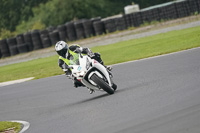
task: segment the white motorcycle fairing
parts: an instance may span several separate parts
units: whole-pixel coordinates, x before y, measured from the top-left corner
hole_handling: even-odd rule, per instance
[[[72,76],[77,78],[77,80],[78,80],[88,88],[95,90],[99,90],[108,92],[106,90],[105,88],[110,89],[108,93],[113,95],[114,91],[112,87],[113,85],[113,80],[112,82],[111,77],[107,70],[103,65],[96,61],[97,60],[92,59],[86,55],[84,55],[78,54],[79,58],[77,60],[76,58],[76,63],[72,62],[69,66],[71,68],[72,72]],[[97,81],[95,80],[98,80],[98,83],[96,83]],[[102,84],[104,84],[103,86],[102,88]],[[100,86],[99,84],[100,81]],[[112,92],[113,90],[113,94]]]

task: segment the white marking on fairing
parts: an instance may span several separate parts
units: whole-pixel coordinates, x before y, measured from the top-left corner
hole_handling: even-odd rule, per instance
[[[0,83],[0,87],[9,85],[13,84],[20,83],[30,80],[34,79],[34,77],[29,77],[31,78],[28,78],[16,80],[5,82]]]
[[[18,133],[23,133],[24,132],[30,127],[30,123],[25,121],[12,120],[11,122],[15,122],[20,123],[24,126],[23,127],[21,131]]]

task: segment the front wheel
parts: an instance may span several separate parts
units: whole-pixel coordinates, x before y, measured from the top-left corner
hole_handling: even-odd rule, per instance
[[[91,77],[91,81],[92,79],[96,84],[100,86],[100,88],[101,88],[109,94],[114,94],[114,90],[102,79],[100,78],[95,74],[94,73]]]

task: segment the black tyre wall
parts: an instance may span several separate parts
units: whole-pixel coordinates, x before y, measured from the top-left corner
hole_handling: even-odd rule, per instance
[[[25,33],[24,36],[24,41],[27,45],[29,51],[32,51],[33,49],[33,44],[31,36],[31,33],[27,32],[29,33]]]
[[[60,42],[59,33],[58,31],[54,31],[54,32],[49,33],[49,35],[52,45],[55,45],[59,40]]]
[[[151,9],[152,14],[151,12],[152,16],[152,20],[159,21],[161,20],[159,13],[159,12],[158,8],[153,8],[155,9]]]
[[[68,37],[69,42],[70,41],[73,41],[77,39],[76,33],[75,29],[74,24],[73,22],[69,22],[64,25],[66,25],[66,29]]]
[[[8,45],[6,39],[2,39],[4,40],[0,40],[0,46],[2,57],[6,57],[10,56],[9,46]]]
[[[110,19],[102,21],[104,22],[106,32],[108,33],[115,32],[117,30],[116,27],[115,19]]]
[[[31,34],[33,45],[33,49],[35,50],[43,48],[41,40],[39,31],[37,30],[36,30],[31,33]]]
[[[179,18],[180,18],[184,17],[189,16],[190,12],[189,14],[189,8],[188,1],[183,1],[179,2],[176,2],[175,7],[176,5],[176,10],[178,17]]]
[[[81,39],[85,38],[85,34],[83,25],[83,21],[81,19],[80,21],[76,21],[74,24],[77,37],[77,39]]]
[[[67,31],[66,26],[64,25],[59,25],[57,29],[59,33],[60,40],[64,41],[68,40]]]
[[[17,46],[19,53],[24,53],[29,51],[28,48],[27,43],[25,43],[23,34],[19,34],[19,36],[18,34],[16,38],[17,42]]]
[[[165,18],[168,19],[174,19],[178,18],[178,15],[176,11],[176,7],[175,4],[172,4],[168,5],[162,8],[165,10]]]
[[[94,29],[92,20],[85,20],[83,23],[84,33],[85,31],[85,37],[90,37],[96,35],[94,33]]]
[[[133,22],[132,19],[133,21],[132,14],[126,14],[123,16],[126,24],[127,29],[128,28],[134,26]]]
[[[120,17],[115,19],[116,30],[120,30],[118,31],[125,30],[127,28],[126,25],[124,18],[125,17]]]
[[[189,0],[188,2],[190,13],[193,14],[198,11],[200,11],[199,8],[200,10],[200,1],[196,0]]]
[[[105,33],[105,27],[103,22],[101,21],[97,21],[93,23],[93,24],[95,35],[101,35]]]
[[[19,53],[17,46],[17,43],[16,38],[11,38],[7,39],[7,41],[9,48],[11,56],[13,56]]]
[[[49,37],[49,31],[47,30],[43,30],[41,31],[40,32],[40,36],[42,43],[42,44],[44,48],[49,47],[52,45]]]
[[[134,27],[138,27],[143,23],[142,20],[141,13],[139,12],[134,13],[130,14],[132,15],[132,19],[133,25]]]

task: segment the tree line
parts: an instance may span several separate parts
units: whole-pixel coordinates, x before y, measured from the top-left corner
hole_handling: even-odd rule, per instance
[[[116,0],[0,0],[0,30],[3,31],[7,30],[10,31],[17,31],[18,33],[27,31],[36,28],[46,28],[46,27],[59,25],[69,21],[79,19],[86,18],[90,18],[100,16],[103,18],[109,16],[125,12],[124,11],[124,6],[132,4],[133,2],[140,5],[140,8],[143,8],[158,4],[167,2],[173,0]]]

